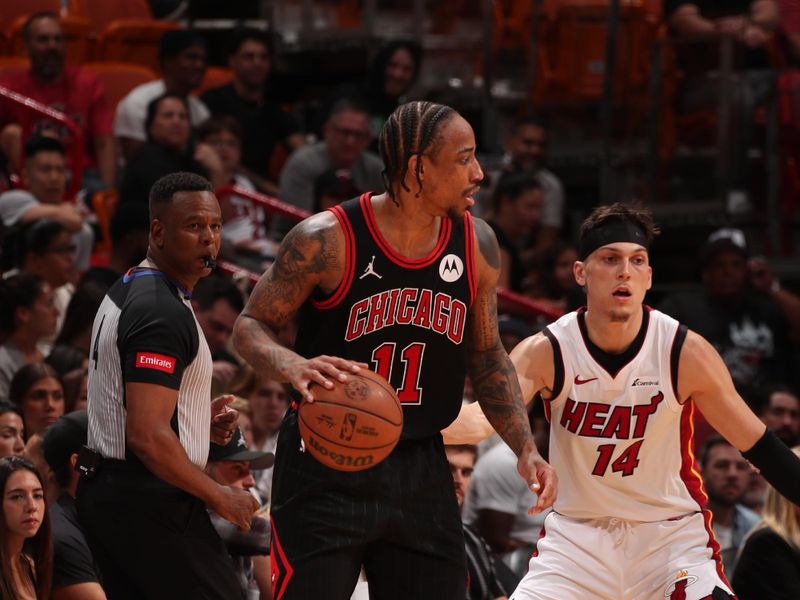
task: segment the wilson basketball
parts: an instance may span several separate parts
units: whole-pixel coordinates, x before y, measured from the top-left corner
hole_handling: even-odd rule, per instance
[[[348,380],[343,383],[335,382],[331,390],[318,385],[312,386],[315,402],[303,402],[300,406],[298,416],[299,429],[307,451],[324,465],[340,471],[360,471],[376,465],[389,455],[399,440],[403,425],[403,412],[395,391],[385,379],[376,373],[363,370],[358,374],[348,374]]]

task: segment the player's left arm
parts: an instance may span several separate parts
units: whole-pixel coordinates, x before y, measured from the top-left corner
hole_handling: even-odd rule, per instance
[[[796,504],[800,504],[800,460],[749,408],[736,390],[727,368],[722,359],[710,343],[693,331],[688,331],[679,359],[677,388],[680,399],[692,399],[710,424],[760,470],[769,483],[783,495]]]
[[[497,320],[497,298],[496,289],[500,271],[500,252],[496,238],[490,227],[483,220],[475,219],[476,250],[475,255],[477,291],[467,318],[466,337],[468,361],[467,368],[477,400],[490,423],[519,458],[518,471],[539,496],[534,511],[542,510],[554,502],[556,484],[554,472],[538,452],[535,445],[517,377],[512,363],[501,342]]]

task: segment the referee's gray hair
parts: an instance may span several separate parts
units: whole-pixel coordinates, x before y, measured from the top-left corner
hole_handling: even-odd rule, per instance
[[[189,172],[175,172],[162,177],[153,184],[149,194],[149,205],[150,219],[154,219],[154,211],[157,206],[163,206],[171,203],[175,194],[181,192],[201,192],[203,191],[214,192],[213,186],[209,180],[197,174]]]

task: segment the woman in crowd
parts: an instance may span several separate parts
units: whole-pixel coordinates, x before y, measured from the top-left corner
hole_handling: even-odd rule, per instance
[[[795,600],[800,597],[800,508],[776,492],[774,488],[768,486],[762,514],[762,520],[746,537],[737,561],[732,582],[733,588],[740,600]],[[792,450],[800,457],[800,445]]]
[[[192,155],[189,149],[191,134],[188,106],[184,97],[167,93],[156,98],[149,103],[146,114],[145,127],[148,139],[131,157],[126,165],[120,188],[120,201],[147,203],[150,189],[155,181],[167,174],[180,171],[193,172],[208,178],[218,187],[224,184],[219,157],[211,147],[205,144],[199,144]]]
[[[546,304],[554,310],[564,313],[575,309],[585,303],[585,296],[575,280],[572,269],[574,263],[578,258],[576,249],[571,243],[561,240],[556,240],[553,244],[543,251],[538,260],[537,268],[532,272],[530,289],[526,290],[526,294]]]
[[[9,385],[15,373],[24,365],[43,361],[44,357],[39,345],[43,340],[50,339],[57,331],[58,310],[54,304],[54,294],[50,286],[39,276],[27,273],[20,273],[0,281],[0,304],[3,308],[0,312],[0,331],[8,336],[0,347],[0,398],[8,398]]]
[[[37,433],[41,433],[64,413],[64,396],[62,383],[55,370],[49,365],[45,363],[32,363],[21,368],[15,375],[11,383],[9,391],[9,398],[22,415],[27,439]]]
[[[20,415],[9,401],[0,400],[0,458],[12,455],[21,456],[24,450],[24,430],[23,421]]]
[[[3,600],[45,600],[50,597],[52,570],[52,549],[50,524],[46,509],[44,486],[41,477],[32,464],[19,456],[11,456],[0,459],[0,486],[3,492],[2,517],[0,548],[0,567],[2,571],[0,579],[0,594]]]

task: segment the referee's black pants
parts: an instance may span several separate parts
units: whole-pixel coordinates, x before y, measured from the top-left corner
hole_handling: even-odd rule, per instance
[[[160,480],[142,467],[132,468],[105,461],[95,479],[80,479],[77,496],[78,516],[101,572],[103,587],[109,600],[174,600],[178,599],[239,600],[243,594],[223,543],[211,524],[205,505],[202,501]]]

